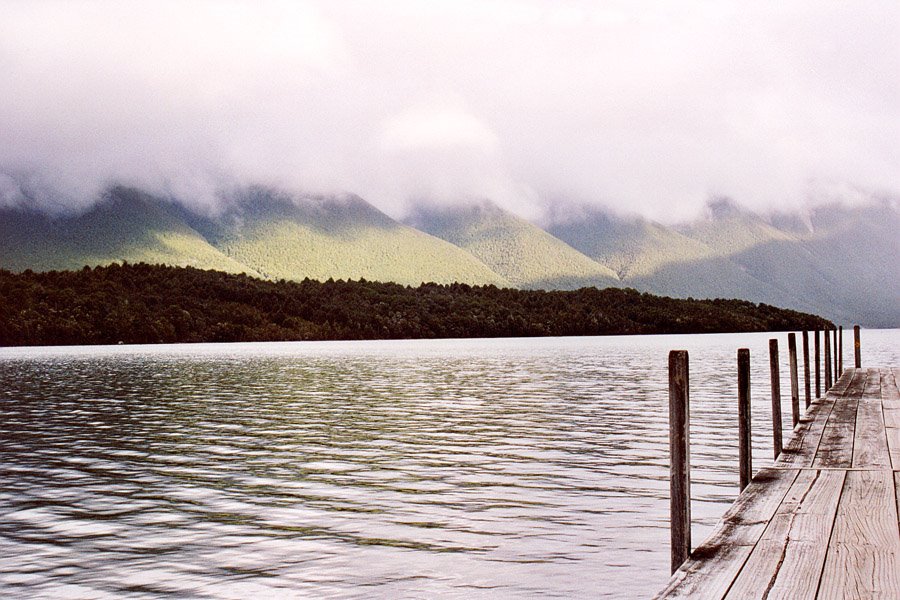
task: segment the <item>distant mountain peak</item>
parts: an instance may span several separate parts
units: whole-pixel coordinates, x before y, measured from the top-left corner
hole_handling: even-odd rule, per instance
[[[708,200],[705,207],[705,213],[707,218],[715,221],[719,221],[749,214],[731,198],[726,196],[716,196]]]

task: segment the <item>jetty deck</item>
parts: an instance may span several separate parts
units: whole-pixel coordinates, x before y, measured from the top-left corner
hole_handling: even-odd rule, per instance
[[[812,402],[774,465],[760,470],[723,517],[714,533],[680,566],[658,598],[885,598],[900,599],[900,394],[900,369],[856,369],[847,369],[825,396]]]

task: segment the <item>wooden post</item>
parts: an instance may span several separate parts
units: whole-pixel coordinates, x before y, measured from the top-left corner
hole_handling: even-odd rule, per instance
[[[832,379],[832,383],[836,384],[839,377],[838,362],[838,330],[835,328],[832,332],[833,338],[832,342],[833,362],[833,366],[832,371],[833,375]]]
[[[811,403],[811,392],[810,385],[811,381],[810,377],[809,352],[809,332],[804,330],[802,334],[804,362],[804,378],[805,400],[805,408],[808,409]]]
[[[737,351],[738,381],[738,406],[739,428],[739,468],[740,488],[741,492],[748,486],[752,478],[752,458],[750,384],[750,349],[742,348]]]
[[[792,427],[796,427],[799,422],[800,415],[799,398],[798,364],[797,359],[797,353],[796,336],[794,332],[788,334],[789,363],[791,392],[792,420]]]
[[[689,440],[689,383],[688,352],[684,350],[674,350],[669,353],[669,397],[670,455],[671,459],[670,478],[671,570],[673,574],[689,556],[691,548],[690,479]]]
[[[777,459],[783,449],[782,434],[781,398],[780,393],[780,377],[778,359],[778,343],[777,339],[769,339],[769,346],[771,384],[772,404],[772,411],[774,454],[774,458]]]
[[[843,366],[843,327],[839,325],[838,332],[838,377],[842,376],[844,371]]]
[[[824,390],[826,394],[832,386],[831,355],[831,350],[830,341],[831,337],[829,331],[825,329],[824,334],[824,376],[825,380],[824,385]]]
[[[821,362],[820,339],[820,331],[815,329],[814,344],[815,372],[815,387],[816,391],[815,394],[816,398],[821,398]]]
[[[857,369],[861,368],[861,355],[860,332],[860,326],[856,325],[854,327],[854,345],[855,367]]]

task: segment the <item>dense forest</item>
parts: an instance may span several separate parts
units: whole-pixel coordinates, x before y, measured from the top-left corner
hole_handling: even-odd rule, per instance
[[[247,276],[198,269],[136,264],[114,265],[68,271],[14,273],[0,270],[0,346],[37,345],[357,339],[540,336],[733,332],[825,328],[832,323],[816,316],[739,300],[682,300],[656,296],[629,289],[584,288],[573,291],[530,291],[461,284],[423,284],[417,287],[364,281],[266,281]]]

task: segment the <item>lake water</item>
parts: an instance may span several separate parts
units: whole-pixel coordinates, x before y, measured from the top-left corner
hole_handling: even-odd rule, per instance
[[[667,351],[685,347],[691,356],[694,543],[702,540],[738,493],[735,349],[751,347],[754,421],[754,467],[772,462],[767,334],[728,335],[253,344],[0,349],[0,455],[0,595],[7,597],[203,597],[400,598],[647,597],[659,589],[669,576]],[[868,366],[900,365],[900,330],[863,331],[863,361]],[[785,334],[777,334],[782,343],[784,423],[791,427]],[[845,339],[845,365],[852,365],[852,339]]]

